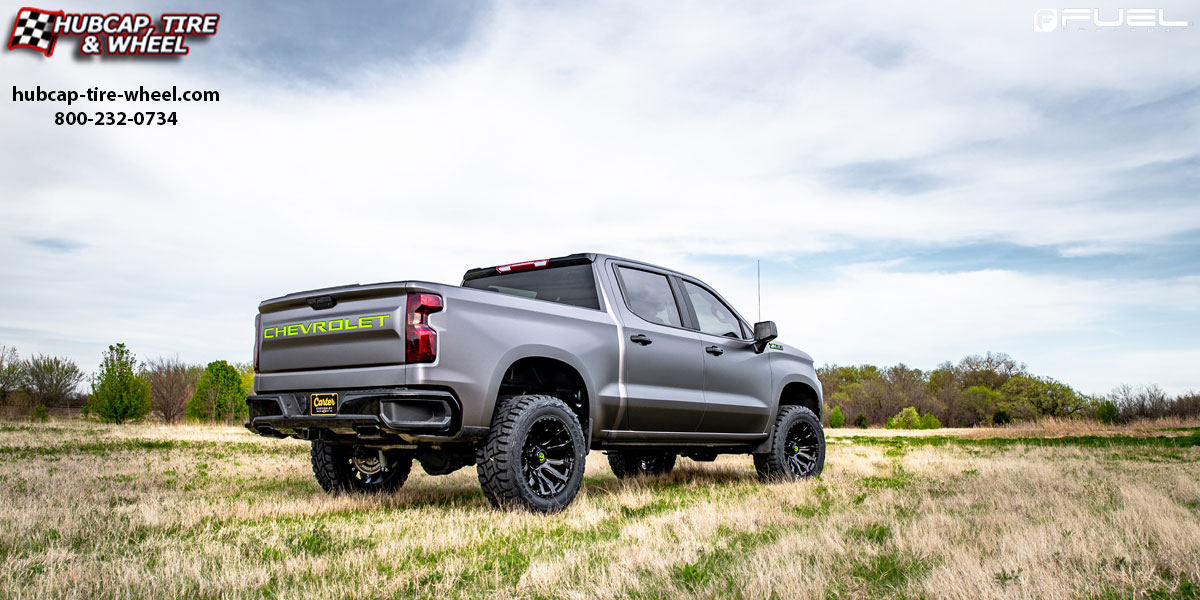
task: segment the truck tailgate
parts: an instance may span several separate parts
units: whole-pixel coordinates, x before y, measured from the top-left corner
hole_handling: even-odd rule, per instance
[[[260,303],[256,337],[257,372],[261,373],[403,364],[405,360],[405,311],[407,291],[405,282],[382,284],[356,285],[301,292]]]

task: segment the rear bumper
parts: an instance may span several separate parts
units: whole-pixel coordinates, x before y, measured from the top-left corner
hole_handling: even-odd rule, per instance
[[[256,433],[271,437],[297,437],[303,439],[353,443],[408,444],[423,442],[469,441],[483,437],[487,430],[480,427],[461,427],[462,413],[461,404],[454,394],[447,390],[390,387],[386,388],[347,390],[319,390],[323,393],[336,392],[338,396],[337,415],[311,415],[309,404],[311,391],[275,392],[246,397],[250,417],[245,427]]]

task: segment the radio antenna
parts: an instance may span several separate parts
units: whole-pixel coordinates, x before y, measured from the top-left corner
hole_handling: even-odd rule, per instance
[[[761,322],[762,321],[761,314],[761,260],[756,258],[757,285],[758,301],[758,321]]]

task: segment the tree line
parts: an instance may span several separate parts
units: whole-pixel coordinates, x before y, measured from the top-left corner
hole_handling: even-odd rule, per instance
[[[141,363],[122,342],[108,347],[95,374],[89,376],[69,359],[45,355],[35,355],[22,360],[15,348],[0,345],[0,408],[7,414],[27,414],[35,420],[46,420],[49,409],[78,409],[84,416],[106,422],[120,423],[143,420],[151,417],[166,423],[177,423],[187,419],[206,422],[242,423],[249,414],[244,400],[253,388],[253,367],[249,364],[214,361],[205,366],[185,363],[177,357],[159,357]],[[79,391],[86,379],[88,391]]]
[[[989,353],[964,357],[957,363],[944,362],[929,372],[899,364],[891,367],[826,365],[816,370],[825,394],[825,425],[911,429],[1004,424],[1047,417],[1088,418],[1110,423],[1165,417],[1200,418],[1200,394],[1193,392],[1172,397],[1155,385],[1137,387],[1122,384],[1104,396],[1084,394],[1053,378],[1036,375],[1006,353]],[[51,408],[79,409],[86,417],[119,423],[152,418],[171,424],[188,419],[205,422],[242,423],[248,415],[244,398],[253,391],[253,367],[249,364],[214,361],[205,366],[185,363],[176,357],[159,357],[141,363],[124,344],[118,343],[105,350],[97,372],[89,377],[70,359],[39,354],[22,360],[14,348],[0,345],[0,407],[6,414],[21,413],[43,420]],[[78,391],[86,378],[90,391]]]
[[[1028,421],[1046,417],[1067,418],[1088,418],[1110,423],[1149,418],[1171,417],[1200,418],[1200,394],[1192,392],[1176,396],[1168,395],[1156,385],[1137,387],[1122,384],[1105,396],[1084,394],[1055,379],[1030,373],[1025,365],[1005,353],[989,353],[964,357],[957,363],[944,362],[931,371],[910,368],[902,364],[889,367],[825,365],[816,371],[823,387],[828,424],[836,409],[839,420],[861,426],[921,423],[922,418],[914,414],[931,416],[926,425],[936,422],[952,427],[960,427]]]

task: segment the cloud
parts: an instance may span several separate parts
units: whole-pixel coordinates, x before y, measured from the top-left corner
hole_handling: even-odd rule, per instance
[[[1198,352],[1193,334],[1200,323],[1200,275],[1157,280],[1093,279],[1000,270],[945,272],[911,272],[899,261],[888,263],[863,263],[837,267],[829,278],[787,280],[785,266],[772,265],[773,276],[764,287],[763,317],[779,321],[782,340],[809,350],[820,364],[901,363],[924,369],[984,351],[1005,351],[1028,363],[1034,372],[1062,379],[1093,393],[1104,393],[1118,383],[1155,380],[1177,393],[1200,385],[1191,369],[1168,373],[1181,362],[1176,358]],[[745,270],[738,276],[715,274],[722,290],[733,290],[731,303],[753,310],[753,271]],[[1156,362],[1148,358],[1161,355],[1165,360]]]
[[[71,252],[84,247],[84,244],[70,239],[51,237],[35,238],[22,240],[29,245],[54,252]]]
[[[234,4],[221,7],[220,35],[189,59],[224,78],[248,76],[246,84],[269,79],[332,87],[354,85],[363,71],[381,62],[407,66],[440,60],[453,55],[469,42],[473,33],[488,21],[489,3],[473,0],[450,3],[427,1],[407,2],[401,11],[390,3],[376,0],[358,2],[351,6],[308,0],[293,2]],[[233,60],[244,72],[230,73],[228,63]],[[192,10],[196,8],[183,5],[181,9]]]
[[[936,176],[923,172],[915,165],[916,161],[877,161],[871,162],[848,164],[829,170],[833,184],[847,188],[867,190],[874,192],[885,192],[905,196],[928,191],[945,186],[944,182]]]
[[[827,261],[841,253],[865,248],[906,253],[994,244],[1052,249],[1064,256],[1127,256],[1150,244],[1200,231],[1200,206],[1187,195],[1198,111],[1187,92],[1200,78],[1200,62],[1176,60],[1200,49],[1195,35],[1037,35],[1028,30],[1035,4],[990,4],[966,15],[955,5],[653,5],[633,3],[505,5],[453,17],[453,27],[434,33],[441,9],[391,10],[352,44],[342,20],[319,37],[329,11],[288,10],[265,32],[257,9],[237,9],[222,17],[222,32],[173,65],[66,60],[72,41],[53,60],[9,51],[4,56],[7,79],[20,88],[176,86],[222,91],[220,103],[173,105],[181,123],[174,127],[75,129],[50,125],[56,105],[13,102],[0,118],[7,139],[38,139],[52,152],[0,147],[0,203],[0,220],[21,239],[77,239],[88,251],[57,255],[0,237],[0,252],[17,259],[0,263],[0,325],[45,332],[20,338],[22,348],[70,334],[98,349],[117,339],[137,339],[140,353],[176,353],[190,360],[249,359],[249,325],[258,300],[288,291],[343,283],[414,278],[455,282],[466,268],[594,249],[708,273],[741,287],[745,271],[716,264],[718,260],[805,264],[835,275],[789,285],[780,329],[818,335],[814,355],[865,357],[854,349],[879,348],[878,359],[951,358],[1001,334],[991,323],[1010,318],[1024,337],[1009,352],[1050,344],[1069,333],[1101,327],[1109,306],[1081,293],[1107,294],[1120,284],[1068,276],[1076,286],[1054,285],[1055,276],[973,266],[971,275],[906,274]],[[842,341],[809,327],[814,314],[827,321],[939,320],[968,339],[939,334],[914,346],[915,330],[861,330]],[[1190,289],[1187,279],[1154,283]],[[1010,299],[998,304],[979,290]]]
[[[1097,357],[1100,364],[1095,365],[1096,373],[1089,373],[1075,367],[1064,366],[1064,377],[1084,378],[1094,376],[1110,383],[1110,388],[1122,383],[1130,383],[1136,385],[1158,384],[1171,394],[1180,394],[1188,392],[1199,392],[1200,388],[1194,375],[1195,365],[1200,364],[1200,349],[1191,348],[1144,351],[1133,350],[1106,356]]]

